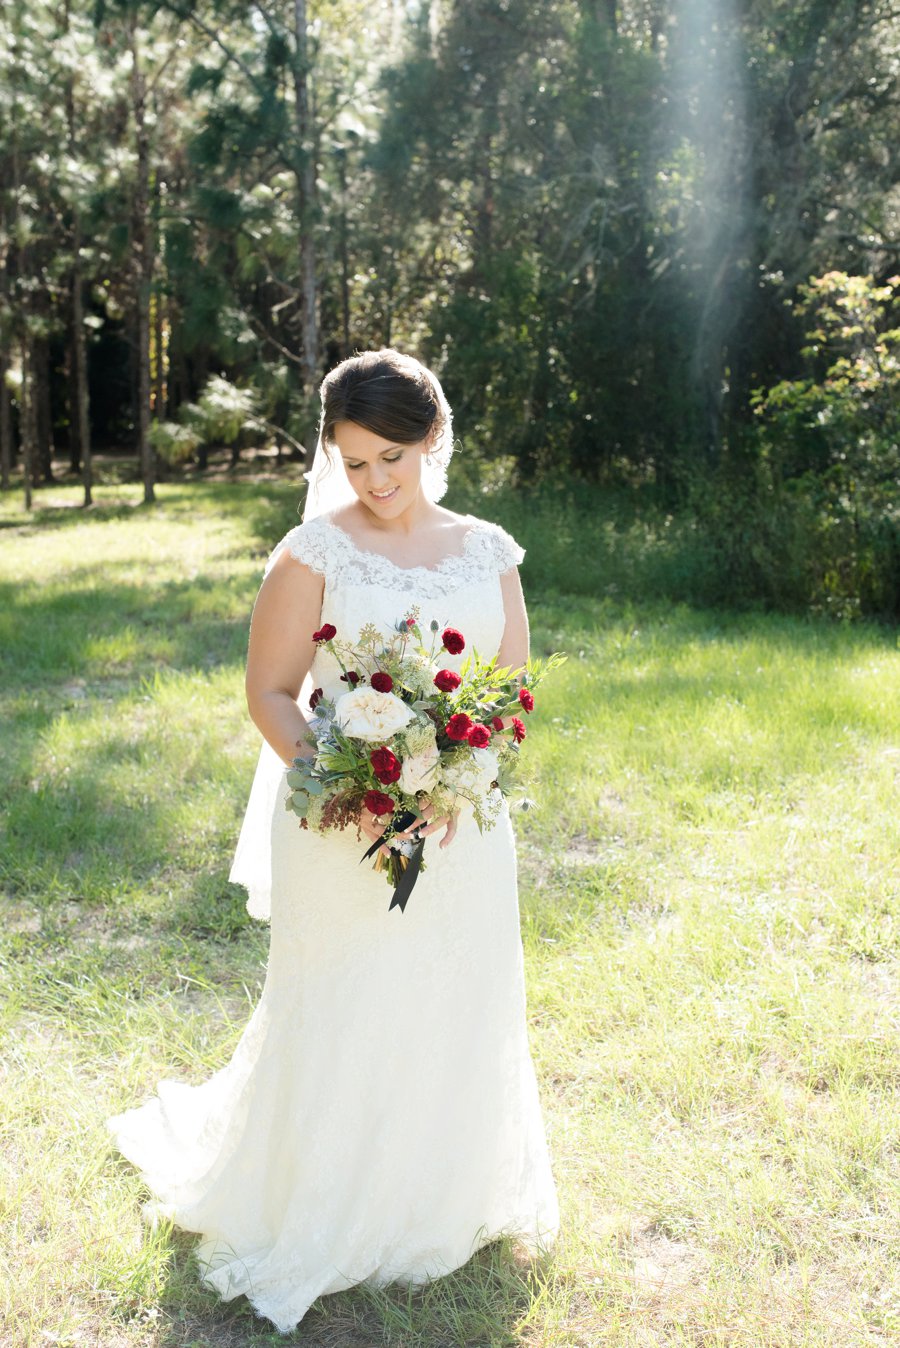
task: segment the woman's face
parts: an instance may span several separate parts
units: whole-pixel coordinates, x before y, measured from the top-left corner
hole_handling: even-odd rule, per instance
[[[333,432],[333,438],[341,457],[346,476],[358,498],[376,516],[387,520],[396,518],[417,501],[419,496],[424,457],[428,449],[427,443],[405,445],[390,441],[350,421],[336,422]]]

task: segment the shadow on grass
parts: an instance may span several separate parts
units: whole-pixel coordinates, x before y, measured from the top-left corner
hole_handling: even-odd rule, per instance
[[[57,681],[79,677],[103,680],[116,673],[139,678],[161,665],[183,671],[204,670],[244,660],[252,597],[245,579],[198,578],[180,580],[112,583],[109,579],[78,589],[74,583],[89,576],[90,572],[75,573],[71,590],[23,588],[9,581],[0,585],[0,677],[13,690],[27,679],[29,687],[41,679]]]
[[[501,1239],[481,1249],[460,1270],[418,1288],[396,1285],[376,1290],[363,1285],[317,1299],[297,1327],[287,1334],[278,1333],[270,1322],[258,1316],[244,1296],[225,1304],[201,1285],[195,1250],[198,1238],[171,1227],[166,1239],[169,1274],[158,1303],[162,1318],[157,1341],[161,1348],[181,1348],[206,1343],[222,1348],[271,1348],[288,1343],[304,1348],[372,1348],[376,1344],[389,1348],[476,1348],[499,1348],[519,1342],[515,1330],[550,1273],[552,1255],[533,1262],[522,1257],[511,1240]]]
[[[73,501],[41,501],[39,495],[33,511],[0,518],[0,527],[11,535],[32,536],[37,533],[92,527],[106,522],[147,520],[160,515],[190,520],[199,510],[205,515],[238,520],[252,537],[251,553],[265,556],[285,533],[300,522],[299,504],[303,493],[297,483],[259,482],[166,482],[159,487],[157,500],[151,504],[144,504],[138,486],[132,484],[109,489],[118,493],[112,500],[100,494],[95,503],[87,509]],[[63,489],[49,488],[50,493]]]

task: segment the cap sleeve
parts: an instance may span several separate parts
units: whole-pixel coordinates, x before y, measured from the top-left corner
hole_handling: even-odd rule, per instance
[[[526,552],[512,536],[499,525],[492,524],[488,526],[491,546],[491,552],[498,570],[502,574],[521,564]]]
[[[331,528],[323,518],[315,518],[292,529],[283,537],[273,550],[268,559],[265,570],[266,575],[283,552],[287,551],[297,561],[305,565],[315,573],[326,576],[333,572],[342,560],[340,553],[346,550],[342,545],[348,542],[340,532]]]

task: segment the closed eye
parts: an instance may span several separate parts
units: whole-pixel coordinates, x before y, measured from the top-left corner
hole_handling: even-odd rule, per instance
[[[345,460],[345,466],[349,471],[354,471],[365,466],[365,463],[355,463]],[[399,461],[403,457],[402,452],[394,456],[383,458],[382,462],[387,463],[394,463]]]

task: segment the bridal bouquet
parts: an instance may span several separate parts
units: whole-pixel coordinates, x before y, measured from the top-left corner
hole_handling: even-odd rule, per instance
[[[444,667],[443,655],[460,655],[467,645],[462,632],[431,620],[425,636],[415,608],[386,637],[370,623],[361,630],[355,645],[339,640],[335,626],[326,623],[312,638],[333,654],[348,690],[331,700],[316,688],[310,697],[312,758],[297,757],[287,775],[289,791],[285,806],[299,816],[301,826],[322,832],[358,824],[363,812],[385,819],[384,835],[365,853],[395,888],[390,908],[404,907],[423,864],[424,839],[413,830],[426,807],[433,818],[470,811],[481,830],[491,829],[514,781],[519,751],[527,732],[522,717],[534,709],[534,691],[545,674],[566,658],[555,654],[545,662],[531,661],[517,675],[471,652],[457,673]],[[390,860],[381,851],[386,844],[390,849]],[[412,830],[410,838],[396,837]]]

